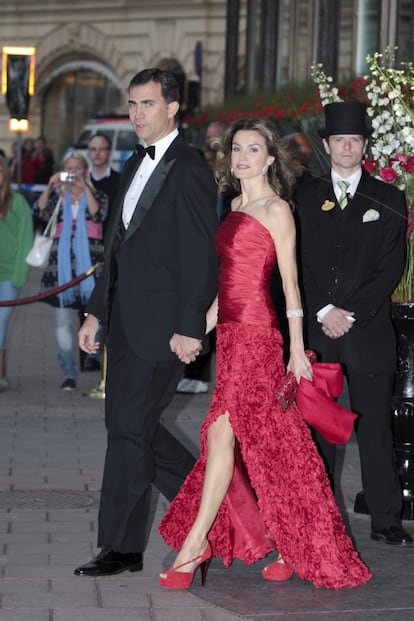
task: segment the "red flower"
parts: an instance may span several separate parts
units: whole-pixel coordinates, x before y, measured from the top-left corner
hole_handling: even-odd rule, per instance
[[[194,126],[204,125],[207,121],[208,117],[207,113],[201,113],[197,115],[186,115],[183,119],[183,123],[187,123]]]
[[[367,80],[362,76],[357,76],[353,81],[350,86],[350,92],[353,98],[359,101],[366,100],[366,95],[365,88],[367,84]]]
[[[406,160],[403,166],[408,173],[414,173],[414,155],[410,155],[408,156],[407,156]]]
[[[371,175],[376,168],[376,161],[372,158],[366,158],[363,163],[363,166],[366,171]]]
[[[390,167],[383,167],[379,172],[381,178],[385,181],[391,183],[395,181],[397,177],[397,173],[394,168]]]

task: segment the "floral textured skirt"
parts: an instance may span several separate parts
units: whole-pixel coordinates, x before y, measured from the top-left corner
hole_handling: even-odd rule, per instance
[[[284,374],[280,333],[274,327],[226,323],[217,325],[217,381],[210,410],[201,428],[201,452],[200,457],[161,521],[159,529],[165,541],[178,551],[194,521],[199,507],[207,454],[207,434],[209,425],[227,411],[236,439],[235,469],[230,487],[208,536],[215,557],[221,557],[227,567],[235,557],[250,565],[272,550],[277,549],[286,562],[294,564],[295,572],[300,578],[309,580],[316,586],[337,589],[356,586],[369,580],[371,573],[359,557],[347,533],[333,496],[325,470],[308,428],[295,404],[284,413],[274,397],[275,388]]]

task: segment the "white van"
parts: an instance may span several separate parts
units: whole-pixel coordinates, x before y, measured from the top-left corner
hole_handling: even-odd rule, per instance
[[[107,135],[110,139],[112,143],[112,153],[110,163],[114,169],[120,171],[122,168],[126,159],[131,155],[138,141],[136,134],[132,127],[128,117],[97,117],[88,121],[81,131],[78,137],[73,143],[72,148],[81,153],[86,157],[88,153],[88,142],[91,137],[98,132]]]

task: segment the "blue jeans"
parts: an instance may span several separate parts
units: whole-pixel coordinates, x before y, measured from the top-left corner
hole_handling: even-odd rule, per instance
[[[6,307],[0,307],[0,351],[5,350],[7,329],[10,316],[14,306],[8,306]],[[20,289],[16,288],[12,286],[11,281],[0,281],[0,300],[3,301],[9,300],[13,300],[17,299]]]
[[[74,310],[71,308],[55,308],[55,333],[58,350],[58,360],[65,379],[75,379],[77,375],[77,367],[75,359],[73,329],[73,324],[72,326]]]

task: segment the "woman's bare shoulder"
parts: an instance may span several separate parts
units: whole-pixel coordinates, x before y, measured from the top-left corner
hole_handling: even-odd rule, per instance
[[[268,199],[264,207],[265,216],[271,220],[276,222],[282,219],[290,218],[292,215],[292,211],[290,206],[288,202],[280,197],[276,195]]]

